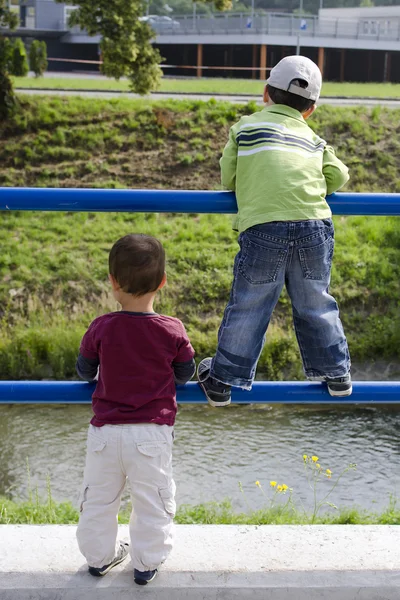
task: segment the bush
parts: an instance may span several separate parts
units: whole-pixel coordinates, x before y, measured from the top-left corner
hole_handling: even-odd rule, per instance
[[[9,70],[12,75],[17,76],[23,77],[27,75],[29,71],[29,67],[27,57],[26,49],[21,38],[15,38],[11,43],[11,49]]]
[[[45,42],[43,41],[34,40],[31,45],[29,55],[29,59],[30,69],[35,73],[35,77],[41,77],[47,69],[48,65],[47,58],[47,47]]]

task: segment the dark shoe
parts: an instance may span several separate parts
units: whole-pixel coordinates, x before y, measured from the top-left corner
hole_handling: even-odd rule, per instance
[[[231,402],[231,386],[222,383],[210,376],[210,371],[212,358],[208,357],[201,361],[198,366],[197,372],[199,384],[206,396],[209,404],[214,407],[221,407],[229,405]]]
[[[352,386],[351,377],[349,373],[343,377],[335,378],[327,378],[326,381],[328,387],[328,391],[331,396],[342,397],[348,396],[352,394]]]
[[[115,557],[110,563],[99,568],[89,566],[88,569],[90,574],[94,576],[99,577],[103,576],[109,572],[113,568],[117,565],[121,563],[127,558],[129,549],[129,543],[120,542],[120,546]]]
[[[156,576],[158,572],[158,570],[156,569],[142,572],[136,569],[134,569],[134,580],[136,584],[141,585],[147,585],[149,582],[153,581]]]

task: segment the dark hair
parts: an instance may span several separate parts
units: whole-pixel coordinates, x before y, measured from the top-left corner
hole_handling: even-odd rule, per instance
[[[307,99],[300,96],[287,91],[281,90],[272,86],[267,85],[268,92],[271,99],[275,104],[279,104],[286,105],[297,110],[302,113],[306,111],[315,104],[314,100]],[[297,79],[290,82],[304,89],[307,87],[307,82]]]
[[[119,239],[113,246],[110,252],[109,259],[109,271],[124,292],[137,296],[142,296],[146,294],[157,290],[163,278],[165,269],[165,252],[161,243],[154,237],[142,234],[129,234]]]

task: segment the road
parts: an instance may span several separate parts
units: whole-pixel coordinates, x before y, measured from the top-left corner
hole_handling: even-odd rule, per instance
[[[256,101],[258,104],[262,104],[262,98],[257,96],[243,95],[223,95],[201,94],[154,93],[147,96],[141,96],[132,93],[93,91],[60,90],[38,89],[17,89],[17,93],[33,95],[51,95],[58,96],[62,95],[75,96],[80,96],[86,98],[96,98],[111,99],[120,97],[139,98],[146,98],[154,100],[168,99],[191,100],[198,100],[207,101],[213,98],[217,100],[235,103],[235,104],[246,103],[252,100]],[[365,98],[320,98],[318,102],[319,106],[325,104],[344,107],[349,106],[364,106],[368,107],[383,106],[387,108],[400,109],[400,100],[392,100]]]

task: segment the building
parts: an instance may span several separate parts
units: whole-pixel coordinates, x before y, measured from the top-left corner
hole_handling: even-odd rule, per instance
[[[383,81],[400,82],[400,6],[346,9],[322,9],[317,16],[302,16],[283,13],[226,14],[220,13],[209,16],[195,15],[180,17],[157,17],[152,23],[156,33],[155,42],[165,60],[165,73],[175,75],[249,77],[265,79],[268,71],[284,56],[295,53],[297,47],[320,66],[326,80],[353,81]],[[99,61],[99,37],[89,37],[83,30],[68,27],[68,16],[75,7],[56,3],[52,0],[9,0],[11,8],[20,15],[20,27],[12,34],[20,36],[28,42],[33,38],[46,40],[51,70],[98,69],[98,65],[63,62],[67,60]]]

